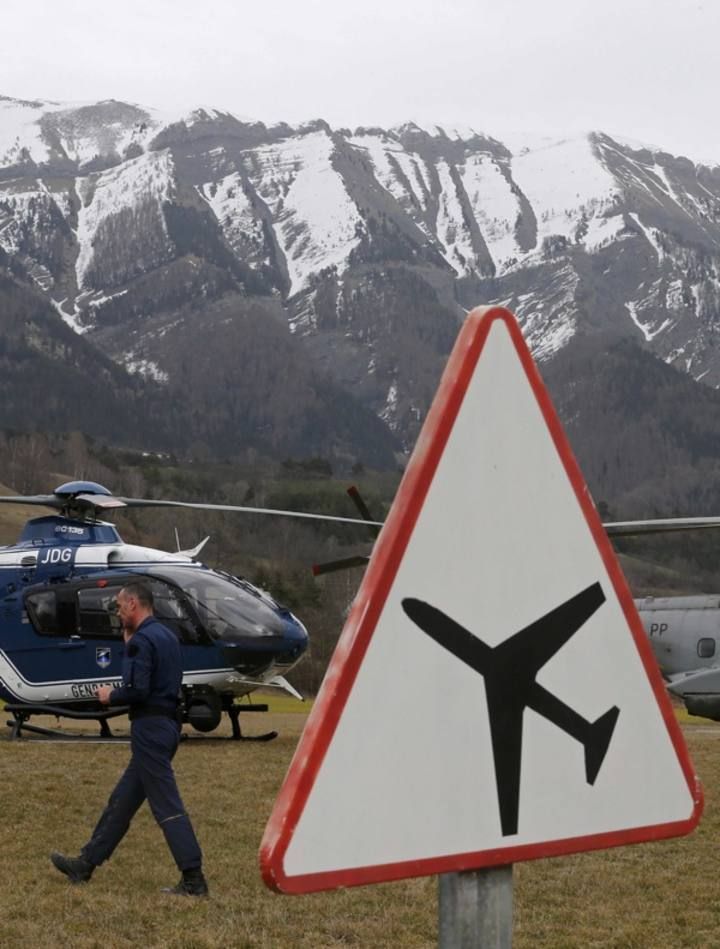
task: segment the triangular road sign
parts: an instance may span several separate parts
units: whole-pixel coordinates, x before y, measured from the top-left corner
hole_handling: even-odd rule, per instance
[[[266,829],[259,856],[265,883],[286,892],[302,892],[474,868],[683,834],[697,825],[702,808],[701,790],[628,589],[535,365],[512,314],[498,308],[473,310],[464,324]]]

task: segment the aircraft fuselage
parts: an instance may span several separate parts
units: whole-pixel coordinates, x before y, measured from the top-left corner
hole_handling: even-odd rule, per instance
[[[648,597],[634,600],[662,674],[668,679],[670,691],[682,698],[691,713],[720,720],[720,595],[697,595],[674,597]]]
[[[720,596],[714,595],[673,597],[648,597],[634,600],[662,673],[667,676],[698,669],[710,668],[718,664],[720,639]]]

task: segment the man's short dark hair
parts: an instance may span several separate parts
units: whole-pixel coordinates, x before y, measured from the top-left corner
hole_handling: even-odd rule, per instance
[[[150,588],[146,583],[139,581],[133,581],[123,586],[121,592],[125,592],[126,595],[136,598],[141,605],[146,608],[152,610],[154,605],[154,600],[152,592]]]

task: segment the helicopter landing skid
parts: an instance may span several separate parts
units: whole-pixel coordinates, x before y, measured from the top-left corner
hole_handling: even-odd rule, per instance
[[[21,703],[6,703],[4,709],[13,715],[13,721],[8,721],[7,725],[11,728],[10,740],[22,740],[24,731],[42,736],[42,740],[48,740],[72,742],[127,742],[129,738],[112,735],[107,719],[127,714],[128,706],[118,707],[104,711],[84,712],[66,709],[60,706],[40,705]],[[34,715],[51,715],[79,720],[96,720],[100,727],[100,734],[96,736],[88,735],[74,735],[36,725],[30,724],[29,719]]]
[[[255,704],[253,705],[234,705],[227,709],[228,714],[230,718],[232,727],[232,733],[231,740],[254,741],[266,742],[272,740],[278,736],[278,732],[274,730],[260,735],[247,736],[242,734],[239,719],[241,712],[268,712],[268,704]]]
[[[233,706],[224,709],[228,714],[232,727],[232,735],[194,735],[183,732],[180,737],[182,742],[186,743],[205,742],[226,742],[230,741],[255,742],[269,742],[278,736],[278,732],[274,730],[260,735],[245,735],[242,731],[239,720],[240,712],[268,712],[268,705],[262,705],[253,705]]]
[[[240,725],[239,717],[241,713],[250,712],[268,712],[268,704],[247,704],[245,705],[230,705],[223,708],[227,713],[231,721],[232,735],[223,735],[193,736],[183,732],[181,736],[181,741],[188,742],[202,741],[219,742],[233,741],[254,742],[269,742],[278,736],[278,732],[274,730],[260,735],[244,735]]]

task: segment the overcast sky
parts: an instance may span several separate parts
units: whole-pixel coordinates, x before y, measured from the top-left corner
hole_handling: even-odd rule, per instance
[[[717,111],[720,8],[718,0],[426,0],[119,0],[115,3],[81,0],[1,0],[0,94],[21,98],[83,101],[113,98],[174,110],[203,104],[267,122],[325,118],[332,126],[391,125],[410,119],[443,124],[463,123],[501,139],[512,131],[554,135],[597,128],[695,157],[720,162],[720,124]]]

